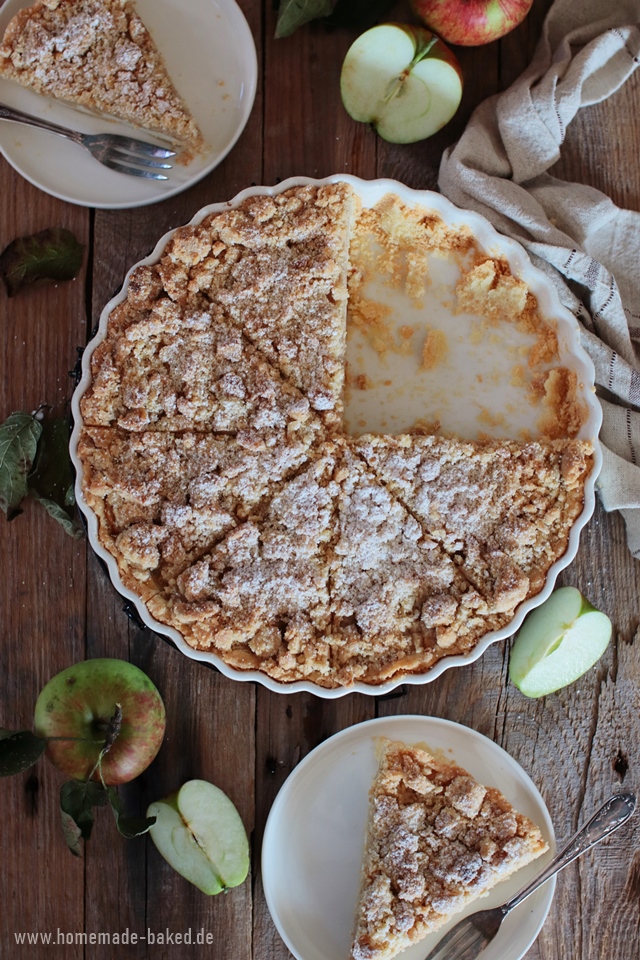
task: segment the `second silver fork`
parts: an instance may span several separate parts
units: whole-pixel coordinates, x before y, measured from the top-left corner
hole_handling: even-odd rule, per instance
[[[503,921],[510,912],[544,883],[554,875],[624,824],[635,810],[636,798],[631,794],[619,794],[611,797],[534,879],[512,898],[501,906],[477,912],[462,920],[452,928],[424,960],[475,960],[496,935]]]
[[[158,171],[172,169],[172,164],[164,161],[176,155],[175,151],[141,140],[116,134],[103,133],[92,135],[69,129],[4,105],[0,103],[0,119],[26,124],[63,137],[85,147],[95,159],[107,167],[120,173],[155,180],[167,180],[168,176]]]

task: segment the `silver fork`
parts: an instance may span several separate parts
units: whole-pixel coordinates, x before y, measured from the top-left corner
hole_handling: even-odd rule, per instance
[[[154,171],[161,169],[166,170],[171,169],[172,164],[163,161],[176,155],[175,151],[161,147],[155,144],[124,136],[104,133],[91,135],[69,129],[11,108],[0,103],[0,119],[23,123],[59,135],[83,146],[102,164],[120,173],[155,180],[167,180],[168,176]]]
[[[535,878],[512,898],[502,905],[495,908],[477,912],[461,921],[449,931],[436,947],[428,955],[424,960],[474,960],[494,938],[506,916],[541,885],[558,872],[624,824],[633,813],[636,805],[636,798],[631,793],[612,796]]]

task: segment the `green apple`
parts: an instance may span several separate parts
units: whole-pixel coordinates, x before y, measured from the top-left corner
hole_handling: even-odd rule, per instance
[[[557,590],[536,609],[529,614],[519,632],[511,653],[509,672],[512,682],[528,697],[539,697],[553,692],[573,682],[594,665],[604,652],[611,638],[612,626],[608,617],[594,608],[575,587],[564,587]]]
[[[100,758],[102,778],[107,785],[118,785],[132,780],[147,768],[160,748],[165,732],[165,708],[158,690],[146,674],[131,663],[117,659],[97,658],[75,664],[54,676],[41,691],[35,706],[34,727],[37,735],[48,740],[45,754],[65,775],[75,780],[101,779],[97,766]]]
[[[243,883],[249,871],[249,844],[241,818],[231,800],[215,785],[203,780],[187,781],[175,794],[149,805],[146,816],[157,818],[149,832],[158,851],[177,872],[207,894],[212,895]]]
[[[390,23],[376,26],[362,34],[348,50],[341,72],[341,94],[344,107],[353,119],[371,124],[383,139],[396,143],[409,143],[429,137],[443,127],[457,111],[462,95],[462,73],[456,57],[441,40],[425,29],[409,25]]]

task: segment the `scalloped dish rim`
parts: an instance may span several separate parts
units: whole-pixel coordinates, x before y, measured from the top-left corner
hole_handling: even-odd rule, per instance
[[[342,181],[349,183],[367,206],[367,197],[373,203],[387,193],[394,193],[410,205],[424,206],[438,214],[449,227],[468,227],[483,252],[506,259],[514,276],[524,281],[537,299],[543,316],[557,323],[564,336],[581,384],[581,396],[589,410],[577,438],[591,440],[594,448],[594,464],[585,482],[583,509],[572,526],[566,551],[549,569],[542,590],[519,605],[512,620],[504,628],[486,633],[469,653],[442,658],[429,670],[419,674],[401,674],[382,684],[368,684],[358,681],[347,687],[325,688],[306,680],[278,682],[259,670],[241,671],[228,665],[214,653],[192,648],[177,630],[154,619],[140,597],[124,585],[120,577],[116,560],[99,542],[97,517],[85,501],[82,491],[82,466],[77,451],[79,435],[83,424],[79,401],[91,382],[90,360],[94,350],[106,337],[108,320],[114,308],[126,299],[130,275],[138,266],[156,263],[168,242],[179,227],[170,230],[161,237],[150,254],[136,263],[128,270],[121,289],[102,310],[97,331],[85,348],[82,358],[82,375],[72,397],[73,431],[70,440],[70,456],[76,472],[75,492],[78,505],[86,518],[89,543],[106,565],[113,584],[121,595],[132,602],[145,625],[171,642],[189,658],[209,664],[231,679],[257,682],[276,693],[310,692],[323,699],[336,699],[354,692],[383,697],[402,684],[419,685],[431,682],[447,670],[474,662],[493,644],[513,635],[521,626],[526,614],[546,600],[553,590],[557,577],[576,557],[581,532],[595,509],[595,484],[602,465],[602,454],[598,440],[603,413],[595,393],[595,372],[593,363],[581,344],[577,319],[562,304],[550,280],[533,264],[523,247],[516,241],[502,235],[480,214],[458,208],[442,195],[428,190],[415,190],[391,179],[364,180],[347,174],[336,174],[322,179],[292,177],[271,187],[259,186],[247,188],[228,201],[208,205],[200,209],[186,225],[198,225],[206,216],[237,206],[248,197],[259,195],[273,196],[296,186],[326,184]]]

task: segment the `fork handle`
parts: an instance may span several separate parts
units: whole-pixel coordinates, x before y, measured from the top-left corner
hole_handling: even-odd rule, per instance
[[[551,877],[624,824],[634,812],[637,798],[631,794],[613,795],[574,836],[537,877],[502,906],[504,916],[520,903]]]
[[[62,136],[75,142],[81,144],[84,138],[83,134],[22,112],[0,103],[0,119],[23,123]]]

